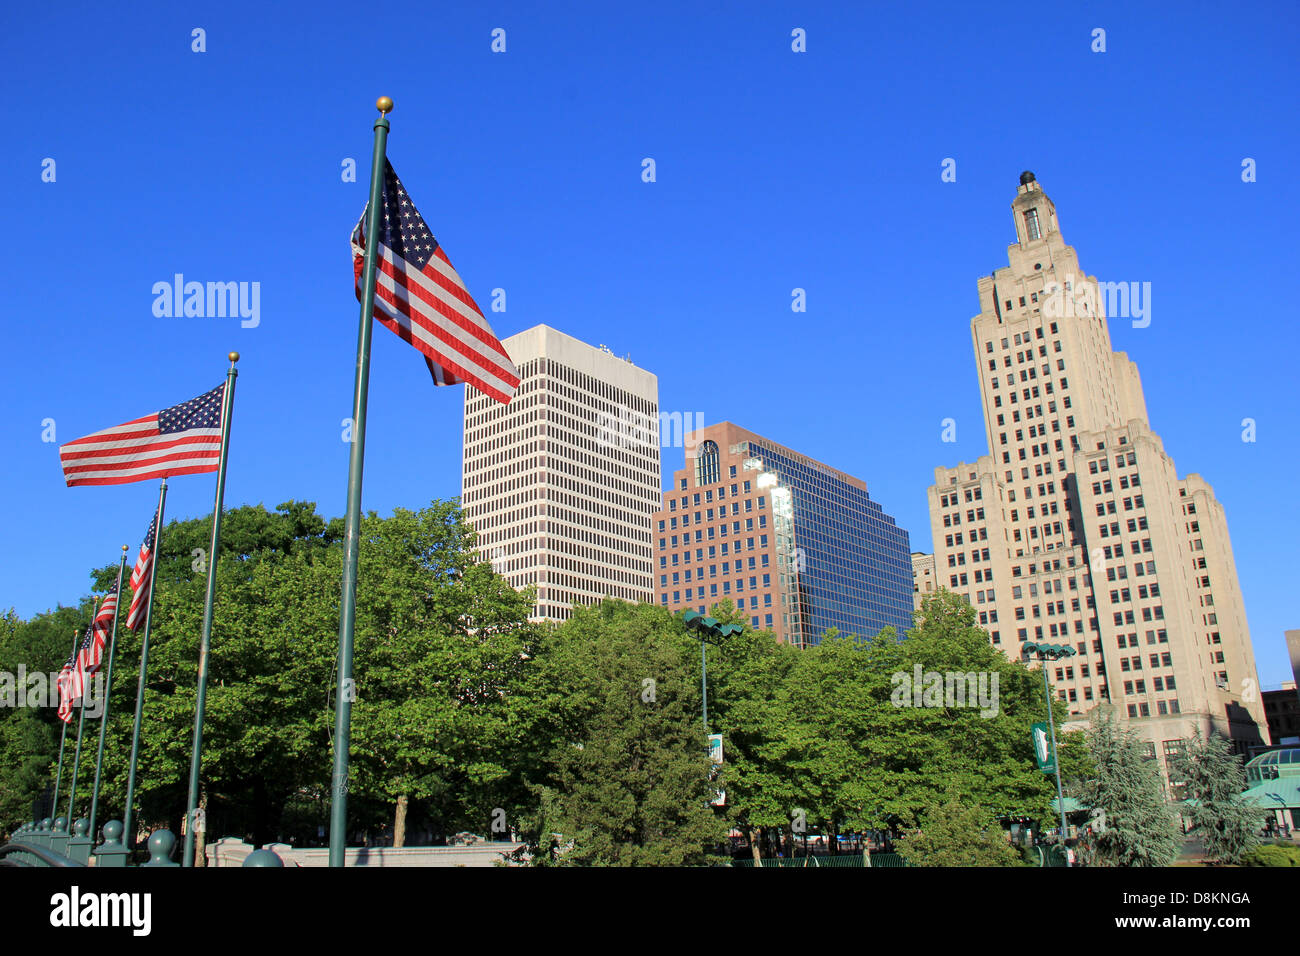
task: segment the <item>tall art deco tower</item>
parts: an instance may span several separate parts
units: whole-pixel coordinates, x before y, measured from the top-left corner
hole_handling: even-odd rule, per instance
[[[1009,265],[979,280],[980,313],[970,322],[990,452],[973,463],[937,468],[929,496],[937,583],[968,598],[995,645],[1017,659],[1025,641],[1072,644],[1078,656],[1048,664],[1054,689],[1078,722],[1097,704],[1107,701],[1164,765],[1186,737],[1213,731],[1243,744],[1260,741],[1264,722],[1255,663],[1223,507],[1199,474],[1180,478],[1149,422],[1137,366],[1111,346],[1101,286],[1079,268],[1077,253],[1063,240],[1054,205],[1031,173],[1025,172],[1011,207],[1018,241],[1008,248]]]

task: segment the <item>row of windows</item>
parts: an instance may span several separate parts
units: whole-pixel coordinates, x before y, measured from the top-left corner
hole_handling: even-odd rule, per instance
[[[602,577],[592,580],[585,580],[577,576],[551,572],[547,584],[540,584],[534,575],[520,575],[507,579],[517,590],[532,585],[538,585],[537,595],[538,599],[565,600],[570,604],[577,603],[590,604],[597,603],[606,596],[634,602],[646,602],[652,600],[653,594],[648,581],[641,586],[629,587],[610,582]]]
[[[964,494],[966,503],[982,500],[982,489],[979,487],[965,489]],[[953,492],[951,495],[945,494],[941,496],[941,506],[946,507],[959,504],[957,492]]]
[[[1009,393],[1010,403],[1015,404],[1019,403],[1022,395],[1024,403],[1040,397],[1039,386],[1035,385],[1031,387],[1023,389],[1021,393],[1017,393],[1013,388]],[[1002,394],[994,394],[994,408],[1003,408]],[[1062,397],[1062,406],[1067,409],[1073,408],[1070,396],[1066,395]],[[1054,394],[1054,388],[1051,381],[1047,381],[1044,386],[1046,394]],[[1062,379],[1062,388],[1066,388],[1066,380]]]
[[[1029,345],[1031,340],[1029,333],[1014,333],[1014,346]],[[1043,340],[1044,336],[1043,330],[1040,326],[1034,330],[1036,339]],[[991,354],[995,350],[992,340],[986,340],[986,352]],[[1001,350],[1007,350],[1010,346],[1008,339],[1004,337],[1000,342]],[[1058,330],[1057,323],[1053,322],[1050,327],[1051,334],[1056,334]],[[1011,300],[1005,300],[1008,311],[1012,308]],[[1022,296],[1021,305],[1025,304]],[[1065,283],[1068,291],[1069,283]]]
[[[1041,516],[1046,517],[1049,513],[1054,515],[1059,513],[1057,501],[1053,500],[1041,506]],[[1025,515],[1027,519],[1033,519],[1036,517],[1035,506],[1026,506]],[[1011,521],[1015,522],[1019,520],[1019,510],[1014,508],[1010,512]]]
[[[1064,587],[1062,581],[1055,581],[1048,579],[1042,582],[1042,590],[1044,594],[1064,593]],[[1028,593],[1031,598],[1039,596],[1038,585],[1030,582],[1027,587]],[[1022,596],[1022,586],[1014,584],[1012,591],[1014,599],[1019,600]],[[1078,589],[1077,584],[1077,578],[1072,576],[1067,579],[1069,590],[1073,591]],[[1088,605],[1091,606],[1091,598]]]
[[[670,519],[667,529],[664,521],[660,519],[658,528],[659,532],[678,529],[678,519],[675,517]],[[757,528],[764,529],[768,526],[766,515],[759,515]],[[745,518],[745,531],[751,531],[755,529],[754,518]],[[732,533],[741,533],[740,521],[731,522]],[[690,515],[683,515],[681,521],[683,528],[691,524]],[[725,537],[727,525],[725,519],[718,527]],[[712,540],[714,528],[708,527],[708,537]]]
[[[1143,622],[1150,622],[1154,620],[1164,620],[1163,606],[1157,605],[1153,607],[1141,607],[1142,617]],[[1134,611],[1130,609],[1123,611],[1114,611],[1113,620],[1116,626],[1135,623]]]
[[[1137,495],[1130,497],[1126,497],[1122,499],[1123,510],[1131,510],[1144,507],[1144,495]],[[1113,500],[1100,502],[1096,505],[1096,512],[1098,516],[1117,513],[1117,503]]]
[[[687,510],[692,504],[696,507],[700,507],[702,502],[701,496],[703,493],[703,503],[707,504],[714,501],[714,489],[707,489],[703,492],[697,492],[692,495],[682,495],[680,499],[674,496],[667,499],[666,504],[670,511],[677,511],[679,502],[682,510]],[[741,494],[741,483],[730,483],[730,492],[733,499]],[[725,500],[727,496],[727,486],[724,484],[719,486],[716,490],[718,500]],[[743,493],[747,494],[751,492],[751,481],[743,481]]]
[[[673,585],[692,582],[692,570],[688,569],[684,572],[673,572],[671,576]],[[718,565],[710,565],[706,575],[711,578],[718,576]],[[771,573],[763,573],[762,578],[764,589],[771,586]],[[737,579],[735,583],[738,591],[744,592],[746,580],[742,577]],[[749,586],[751,590],[757,589],[758,576],[749,576]],[[668,574],[660,574],[660,586],[665,588],[668,584]],[[722,562],[722,572],[724,576],[731,573],[729,562]],[[696,580],[702,580],[706,577],[705,570],[702,566],[696,575]],[[741,573],[741,562],[736,560],[736,571]]]
[[[680,563],[691,564],[691,552],[688,547],[685,551],[679,553],[675,552],[671,555],[672,566],[676,567]],[[717,557],[717,546],[708,546],[709,561]],[[660,554],[659,560],[661,569],[666,567],[669,559],[668,555]],[[699,562],[704,560],[703,556],[704,548],[695,549],[695,560]],[[769,555],[765,553],[760,555],[762,567],[766,568],[769,564]],[[755,568],[755,557],[751,555],[748,559],[748,567],[751,569]],[[722,546],[722,553],[724,557],[728,552],[728,546],[725,542]],[[738,555],[741,549],[739,541],[733,551]],[[741,561],[738,557],[735,563],[738,572],[741,566]],[[728,567],[730,563],[723,561],[724,568]],[[684,561],[678,561],[684,556]],[[728,573],[725,569],[723,573]]]
[[[697,466],[697,484],[703,484],[702,478],[711,478],[710,484],[716,482],[720,479],[712,470],[702,471]],[[677,490],[686,491],[688,487],[688,478],[680,477],[677,482]],[[728,477],[733,478],[737,477],[737,469],[736,465],[730,465]],[[718,488],[719,499],[725,497],[725,488]],[[735,483],[731,487],[733,496],[737,493]],[[699,505],[700,495],[695,494],[695,503]],[[745,481],[745,492],[750,491],[749,483]],[[683,508],[687,506],[685,495],[682,499]],[[711,498],[712,492],[707,490],[706,494]],[[706,441],[706,445],[712,443]]]
[[[750,618],[751,627],[757,629],[761,626],[771,631],[774,625],[773,613],[767,613],[762,616],[762,621],[760,625],[760,615],[755,615]],[[670,607],[669,596],[666,592],[660,595],[661,606]],[[673,591],[672,604],[678,605],[682,602],[678,593]],[[695,609],[702,614],[707,613],[707,606],[702,604]],[[755,606],[751,601],[751,607]],[[704,598],[701,593],[700,598]]]
[[[1129,588],[1123,588],[1110,590],[1110,598],[1112,603],[1128,602],[1132,600],[1131,596],[1131,592]],[[1157,597],[1160,595],[1159,586],[1157,582],[1150,585],[1139,585],[1138,590],[1138,598]]]
[[[966,552],[955,552],[948,555],[949,568],[966,565]],[[981,561],[990,561],[990,549],[985,548],[976,550],[970,551],[971,562],[974,563]],[[980,571],[976,571],[976,582],[982,580]],[[972,538],[975,536],[972,532]]]
[[[1045,436],[1047,432],[1047,426],[1043,424],[1035,424],[1028,429],[1028,437],[1032,439]],[[1014,438],[1016,442],[1023,442],[1025,438],[1025,430],[1018,429],[1014,430]],[[1004,445],[1008,444],[1008,434],[1004,432],[999,434],[999,444]],[[1060,432],[1059,420],[1053,419],[1051,423],[1051,432]],[[1063,446],[1058,441],[1058,450],[1062,450]]]
[[[1180,713],[1179,701],[1175,698],[1167,701],[1163,700],[1157,701],[1158,715],[1176,715]],[[1129,704],[1127,710],[1129,718],[1146,717],[1152,716],[1148,702],[1142,702],[1137,704]]]
[[[1075,670],[1073,666],[1068,666],[1063,668],[1059,667],[1055,669],[1055,679],[1059,681],[1075,679]],[[1091,666],[1087,663],[1080,664],[1080,677],[1085,678],[1091,678]]]
[[[715,520],[715,509],[710,507],[693,512],[696,525]],[[747,513],[755,511],[755,499],[749,498],[744,500],[744,511]],[[739,515],[741,511],[740,501],[732,501],[730,515]],[[757,496],[757,509],[761,511],[766,509],[766,496]],[[721,505],[716,510],[716,518],[723,519],[727,514],[727,509],[725,505]],[[685,526],[691,523],[690,511],[684,511],[681,517],[681,524]],[[659,519],[659,530],[665,530],[665,519]],[[678,523],[678,517],[671,517],[671,526],[675,528]],[[669,510],[676,511],[675,506]]]
[[[1136,488],[1141,486],[1140,476],[1136,472],[1131,475],[1120,475],[1120,489],[1125,490],[1131,487]],[[1115,492],[1110,479],[1092,483],[1092,490],[1094,495],[1111,494]],[[1138,496],[1139,502],[1143,496]]]
[[[1158,643],[1168,643],[1168,638],[1166,629],[1144,631],[1148,646]],[[1133,648],[1139,646],[1138,635],[1134,633],[1125,634],[1121,633],[1117,636],[1117,642],[1120,649]]]
[[[970,542],[973,543],[980,541],[988,540],[988,531],[986,527],[970,529]],[[945,540],[948,547],[960,546],[964,543],[963,532],[959,532],[954,535],[950,534],[945,536]],[[954,566],[951,554],[949,555],[949,567]],[[985,554],[984,560],[988,560],[987,554]],[[960,563],[965,563],[963,559]]]
[[[676,590],[672,591],[674,604],[684,600],[688,602],[694,599],[702,599],[706,597],[704,586],[686,588],[684,599],[679,596],[680,592]],[[709,597],[715,599],[721,596],[726,597],[731,595],[732,591],[730,586],[731,582],[721,582],[721,593],[717,583],[709,585]],[[768,592],[761,595],[764,607],[772,607],[772,594]],[[750,600],[750,606],[755,608],[759,606],[760,595],[754,595]],[[745,596],[737,597],[737,606],[741,609],[745,608]],[[737,585],[736,594],[743,594],[743,581]],[[661,600],[667,597],[667,590],[661,590]]]
[[[1043,406],[1041,404],[1034,406],[1027,406],[1023,409],[1025,420],[1043,417]],[[1012,420],[1013,424],[1021,423],[1021,409],[1012,410]],[[1005,413],[997,413],[996,422],[999,427],[1004,427],[1006,423]],[[1056,414],[1057,410],[1055,401],[1048,401],[1047,406],[1049,414]],[[1074,425],[1074,416],[1067,416],[1067,428],[1072,429]],[[1053,419],[1052,431],[1059,432],[1059,419]],[[1042,435],[1046,433],[1041,425],[1037,426]]]
[[[671,548],[676,550],[679,546],[677,535],[672,535],[670,539],[659,538],[659,551],[666,551],[669,547],[667,541],[671,540]],[[695,530],[693,542],[698,543],[706,539],[702,530]],[[759,535],[759,548],[767,549],[768,544],[768,535]],[[688,546],[692,540],[690,533],[684,533],[681,537],[681,546]],[[748,537],[746,541],[747,550],[754,550],[755,537]],[[708,540],[715,540],[714,528],[709,527],[707,536]],[[720,537],[727,537],[727,528],[724,524],[720,530]],[[735,546],[738,551],[740,546],[739,540]]]

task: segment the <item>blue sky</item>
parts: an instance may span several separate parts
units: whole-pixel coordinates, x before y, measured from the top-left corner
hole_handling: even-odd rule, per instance
[[[239,3],[7,10],[0,43],[7,71],[0,184],[9,225],[7,371],[0,386],[0,520],[7,531],[0,604],[26,615],[84,595],[89,571],[144,534],[157,485],[66,489],[41,421],[53,418],[59,443],[184,400],[220,384],[230,348],[241,352],[227,504],[315,500],[329,516],[343,513],[357,311],[347,238],[364,204],[375,96],[396,99],[388,156],[480,304],[503,287],[508,311],[489,315],[501,337],[542,322],[623,354],[659,375],[661,407],[737,423],[859,476],[923,551],[931,547],[926,495],[935,466],[972,460],[987,450],[969,331],[979,277],[1005,264],[1017,175],[1031,168],[1056,204],[1066,239],[1099,279],[1152,283],[1151,326],[1112,321],[1112,343],[1139,363],[1152,424],[1182,473],[1202,473],[1226,506],[1262,682],[1289,678],[1281,632],[1300,623],[1292,605],[1300,509],[1284,478],[1298,470],[1295,275],[1297,6],[1178,4],[1175,12],[1146,4],[1035,5],[651,4],[388,5],[369,23],[352,3]],[[459,493],[461,390],[432,388],[418,355],[380,328],[375,334],[364,506],[381,512]],[[155,318],[151,286],[178,273],[194,280],[260,282],[261,324],[245,329],[233,318]],[[191,517],[211,509],[213,478],[203,475],[172,481],[168,514]],[[793,288],[807,289],[807,314],[790,312]],[[358,159],[359,182],[342,182],[341,163]],[[1258,182],[1241,182],[1243,158],[1257,160]],[[956,419],[958,442],[941,442],[942,419]],[[940,182],[942,160],[956,159],[957,182]],[[1244,417],[1257,419],[1257,442],[1241,441]],[[492,29],[506,30],[506,53],[490,51]],[[792,29],[806,30],[807,53],[791,51]],[[655,159],[657,182],[641,181],[643,158]],[[681,449],[665,450],[665,473],[681,466]],[[1091,52],[1093,29],[1106,30],[1106,52]],[[205,30],[206,52],[192,52],[192,29]],[[55,160],[55,182],[42,182],[43,159]]]

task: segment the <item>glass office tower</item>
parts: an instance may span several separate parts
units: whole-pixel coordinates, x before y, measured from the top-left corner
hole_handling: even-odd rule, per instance
[[[706,610],[723,599],[732,600],[756,627],[771,630],[782,640],[801,645],[817,644],[828,629],[869,639],[890,625],[901,635],[912,625],[912,579],[909,537],[868,493],[864,482],[727,422],[691,433],[687,462],[664,497],[664,510],[655,516],[657,555],[657,595],[662,606]]]

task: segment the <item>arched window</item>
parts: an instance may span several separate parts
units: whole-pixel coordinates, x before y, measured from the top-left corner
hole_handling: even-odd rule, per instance
[[[1030,240],[1036,240],[1041,237],[1039,219],[1037,209],[1036,208],[1028,210],[1024,213],[1024,217],[1026,225],[1027,238]]]
[[[719,447],[714,440],[706,440],[700,447],[696,461],[696,480],[697,486],[715,483],[720,480],[719,469]]]

